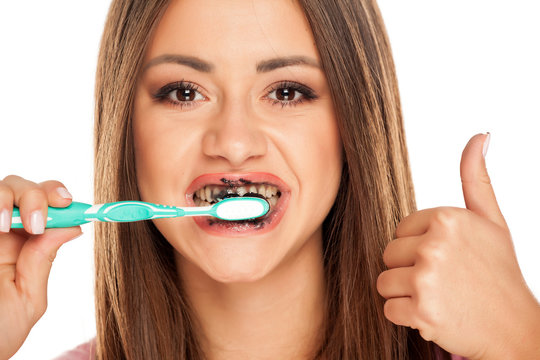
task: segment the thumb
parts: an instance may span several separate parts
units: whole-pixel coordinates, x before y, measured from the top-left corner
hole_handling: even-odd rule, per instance
[[[490,139],[490,132],[486,134],[477,134],[472,137],[467,144],[462,154],[460,168],[460,172],[463,192],[466,208],[481,216],[494,222],[503,228],[508,229],[506,222],[499,208],[493,188],[486,168],[485,157]]]
[[[43,309],[46,304],[47,285],[52,263],[60,246],[82,234],[80,227],[70,227],[72,228],[52,229],[46,229],[44,234],[38,235],[30,236],[21,249],[16,265],[15,283],[18,289],[29,298],[33,304]]]

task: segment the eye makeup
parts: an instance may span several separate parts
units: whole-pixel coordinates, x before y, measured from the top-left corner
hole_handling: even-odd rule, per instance
[[[276,105],[281,104],[282,108],[286,106],[295,106],[305,101],[311,101],[317,99],[318,97],[312,89],[304,85],[297,82],[289,81],[282,81],[272,87],[267,93],[266,98],[272,101],[272,105]],[[276,91],[275,98],[268,98],[268,95],[272,93]],[[296,99],[296,93],[302,94],[300,98]],[[289,99],[280,99],[280,97],[284,98],[286,97]],[[289,98],[292,96],[292,100]]]
[[[280,81],[270,87],[263,99],[271,102],[272,105],[279,105],[283,108],[287,106],[295,106],[305,101],[312,101],[317,99],[318,95],[310,88],[300,83],[292,81]],[[172,106],[176,106],[183,108],[194,106],[195,101],[208,99],[200,93],[198,85],[183,80],[170,83],[162,87],[155,93],[152,96],[155,101],[165,103]]]

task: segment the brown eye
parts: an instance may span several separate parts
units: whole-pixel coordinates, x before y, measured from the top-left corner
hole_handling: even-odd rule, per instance
[[[175,91],[175,94],[178,101],[192,101],[195,97],[195,91],[194,91],[191,89],[179,89]]]
[[[292,88],[278,88],[280,89],[276,89],[276,99],[282,101],[289,101],[294,99],[296,94],[296,90]]]
[[[204,100],[204,96],[201,95],[196,89],[184,88],[178,88],[169,92],[168,97],[171,101],[176,102],[191,102],[195,100]]]
[[[312,89],[300,83],[291,81],[283,81],[274,85],[267,93],[264,99],[270,100],[272,105],[281,105],[282,107],[289,106],[295,106],[306,101],[310,102],[317,99],[318,97]]]
[[[190,101],[194,99],[195,97],[195,93],[193,90],[189,89],[186,89],[182,90],[178,90],[179,97],[178,95],[178,97],[180,101]]]

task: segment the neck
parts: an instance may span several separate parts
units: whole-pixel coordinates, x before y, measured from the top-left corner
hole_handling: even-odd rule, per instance
[[[321,340],[320,333],[325,313],[325,285],[322,254],[322,236],[318,232],[294,255],[285,260],[264,277],[252,282],[223,283],[215,281],[195,265],[183,259],[180,263],[180,270],[186,292],[200,326],[199,340],[208,359],[303,359],[312,358]]]

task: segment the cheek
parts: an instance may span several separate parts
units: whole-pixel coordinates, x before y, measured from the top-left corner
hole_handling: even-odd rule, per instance
[[[312,122],[307,126],[296,129],[296,136],[289,138],[291,145],[290,150],[293,167],[300,184],[299,194],[301,202],[305,203],[310,210],[309,216],[313,219],[322,222],[335,201],[341,178],[342,166],[342,146],[336,122],[332,114]]]
[[[137,182],[142,199],[148,199],[148,193],[147,189],[153,187],[159,178],[156,174],[163,174],[164,168],[164,162],[162,161],[164,153],[164,149],[161,142],[155,141],[158,135],[155,128],[148,126],[145,119],[134,119],[133,127],[134,147],[134,153],[136,170]]]
[[[179,196],[181,183],[186,167],[191,165],[186,162],[190,159],[189,149],[193,148],[184,146],[189,139],[182,135],[182,130],[172,122],[151,114],[137,113],[138,118],[133,118],[134,153],[137,182],[142,200],[152,202],[168,204],[175,203],[183,199]],[[158,118],[160,121],[151,121]]]
[[[313,162],[312,167],[316,173],[311,175],[315,185],[312,189],[314,193],[313,199],[318,203],[317,209],[320,209],[320,216],[324,219],[335,201],[341,179],[342,165],[342,146],[341,141],[335,120],[332,117],[332,121],[328,121],[325,126],[319,127],[313,137],[315,139],[319,139],[314,145],[312,149],[313,153],[311,157]]]

